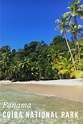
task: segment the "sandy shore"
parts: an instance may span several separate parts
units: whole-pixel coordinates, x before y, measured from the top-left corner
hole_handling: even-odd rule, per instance
[[[0,81],[0,87],[8,89],[11,89],[21,91],[35,94],[42,95],[51,96],[55,96],[61,98],[70,100],[79,101],[83,102],[83,81],[79,79],[80,80],[65,80],[49,81],[38,81],[22,82],[12,82],[12,83],[9,81]]]
[[[83,86],[83,78],[81,79],[69,79],[57,80],[53,80],[39,81],[28,81],[20,82],[22,81],[12,82],[7,80],[7,81],[2,80],[4,81],[0,81],[0,84],[12,84],[10,83],[15,84],[37,84],[50,85],[58,85],[71,86]]]

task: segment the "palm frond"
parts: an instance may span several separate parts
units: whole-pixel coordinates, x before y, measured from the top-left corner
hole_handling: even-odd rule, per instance
[[[83,3],[82,6],[81,4],[77,10],[77,12],[81,19],[82,18],[83,20]]]

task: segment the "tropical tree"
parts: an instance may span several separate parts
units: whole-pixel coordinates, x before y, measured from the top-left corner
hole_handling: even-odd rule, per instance
[[[11,63],[11,64],[8,70],[8,75],[10,80],[15,81],[19,80],[19,78],[20,70],[19,70],[17,62],[13,63],[15,62]],[[21,77],[20,76],[20,78],[21,78]]]
[[[81,57],[81,46],[79,38],[83,36],[81,33],[82,30],[83,32],[83,26],[79,25],[78,26],[77,17],[78,16],[81,18],[83,18],[83,4],[81,5],[78,4],[82,1],[80,0],[74,0],[72,4],[70,4],[68,8],[70,9],[70,11],[65,13],[62,15],[62,19],[60,20],[58,19],[55,21],[59,23],[59,26],[56,27],[59,28],[62,34],[65,36],[66,42],[67,45],[71,56],[72,62],[74,66],[74,70],[70,71],[72,72],[70,77],[76,77],[74,78],[82,77],[83,72],[82,70],[82,66],[83,62],[82,64],[83,59]],[[75,41],[76,41],[75,44],[75,49],[71,50],[66,36],[67,31],[68,31],[70,32],[72,36],[72,40]],[[77,52],[77,54],[76,56],[76,52],[75,54],[72,54],[73,50]],[[79,76],[77,75],[78,73],[79,71]],[[61,72],[60,70],[59,72]],[[78,58],[77,56],[78,55]],[[63,72],[64,74],[64,71]]]
[[[74,0],[73,3],[70,4],[68,8],[69,9],[71,10],[65,13],[64,12],[64,16],[65,16],[69,17],[69,21],[73,20],[71,19],[74,18],[74,22],[76,25],[78,29],[77,16],[80,16],[78,17],[83,18],[83,4],[81,5],[78,4],[82,1],[80,0]]]
[[[19,76],[20,74],[20,79],[18,80],[30,80],[30,76],[31,68],[31,63],[29,58],[25,58],[18,63],[18,67],[20,71]]]
[[[4,75],[4,79],[7,79],[8,77],[8,73],[9,67],[11,60],[11,54],[8,52],[4,52],[6,53],[2,53],[1,57],[2,57],[0,61],[0,64],[2,72]]]
[[[69,22],[71,22],[74,19],[75,26],[74,26],[76,29],[75,29],[75,33],[74,35],[76,40],[78,35],[78,39],[79,39],[79,26],[78,27],[77,16],[79,16],[80,18],[83,18],[83,4],[82,5],[79,5],[80,2],[81,2],[81,0],[74,0],[73,3],[69,5],[69,7],[68,7],[71,10],[63,14],[64,16],[69,17]],[[79,43],[79,40],[77,40],[78,41],[78,57],[80,62],[80,43]],[[76,26],[76,27],[75,26]]]
[[[70,78],[70,74],[74,68],[72,62],[71,63],[71,58],[69,57],[69,53],[68,52],[64,55],[66,56],[59,56],[58,61],[56,60],[58,59],[54,59],[54,61],[52,63],[53,66],[52,67],[53,71],[56,67],[58,71],[58,75],[61,77],[59,78]]]
[[[67,31],[69,31],[69,23],[67,21],[68,17],[64,15],[62,15],[62,19],[61,20],[57,19],[56,21],[59,25],[55,28],[58,28],[63,35],[64,35],[67,46],[71,56],[72,62],[74,66],[75,71],[76,69],[74,58],[71,50],[69,45],[68,40],[66,36]]]

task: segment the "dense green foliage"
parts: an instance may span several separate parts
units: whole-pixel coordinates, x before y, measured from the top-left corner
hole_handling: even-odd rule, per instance
[[[63,54],[67,53],[68,50],[65,41],[65,39],[60,36],[56,36],[55,38],[54,36],[52,43],[51,41],[50,45],[47,44],[42,41],[41,42],[33,41],[31,43],[27,44],[25,44],[23,49],[19,49],[17,52],[15,49],[11,50],[12,49],[8,46],[4,46],[1,48],[0,49],[0,79],[19,80],[23,81],[30,80],[41,80],[54,79],[58,79],[60,78],[57,72],[57,69],[52,70],[52,63],[55,57],[56,59],[60,54],[64,53]],[[72,42],[69,43],[72,45],[73,48]]]
[[[44,42],[44,41],[39,42],[35,41],[30,42],[32,43],[26,44],[25,44],[23,49],[19,49],[17,52],[15,49],[11,50],[12,49],[8,46],[4,46],[1,48],[0,49],[0,80],[8,80],[17,81],[17,80],[21,81],[38,80],[50,80],[64,78],[70,78],[71,67],[73,67],[68,50],[65,40],[65,39],[60,36],[55,36],[53,39],[53,40],[49,45],[45,43]],[[76,51],[74,49],[75,45],[76,46],[74,42],[69,42],[70,45],[72,49],[72,51]],[[74,52],[72,53],[75,54]],[[83,65],[78,65],[81,66]],[[83,52],[81,49],[82,52],[81,53]],[[81,41],[82,43],[82,40]],[[64,73],[61,73],[62,72]]]

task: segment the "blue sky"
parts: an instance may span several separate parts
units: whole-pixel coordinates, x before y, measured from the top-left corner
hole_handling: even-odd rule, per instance
[[[29,43],[32,41],[40,41],[44,40],[44,42],[49,44],[55,36],[60,34],[58,30],[56,32],[54,29],[56,26],[55,20],[58,18],[60,19],[62,14],[67,11],[68,2],[72,2],[74,0],[0,0],[0,4],[1,8],[0,13],[0,47],[5,46],[3,45],[8,45],[13,49],[23,48],[24,44]],[[80,20],[80,24],[82,24],[83,22],[83,20]],[[83,0],[82,0],[82,4],[83,2]]]

